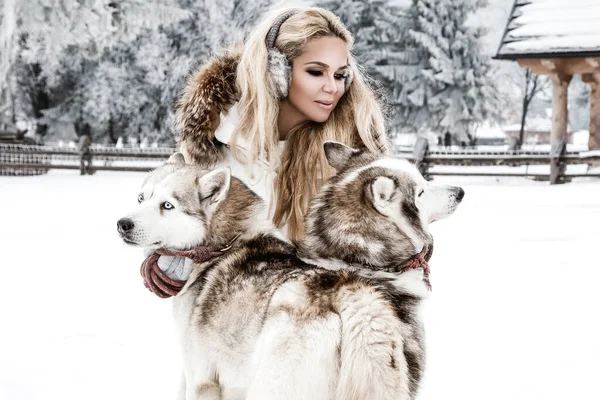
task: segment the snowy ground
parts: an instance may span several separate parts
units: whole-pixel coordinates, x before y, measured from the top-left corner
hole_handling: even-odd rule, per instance
[[[600,343],[600,269],[600,180],[582,179],[559,187],[518,178],[505,179],[444,177],[436,180],[464,186],[467,197],[454,216],[433,226],[437,246],[431,263],[433,293],[425,309],[429,358],[420,400],[457,399],[497,400],[518,399],[600,399]],[[40,177],[0,177],[0,240],[2,277],[0,295],[0,399],[86,400],[91,399],[173,399],[180,371],[170,312],[170,301],[156,298],[144,289],[139,274],[140,252],[121,243],[116,234],[116,220],[136,204],[137,191],[145,174],[129,173],[103,173],[82,177],[75,172],[55,171]]]

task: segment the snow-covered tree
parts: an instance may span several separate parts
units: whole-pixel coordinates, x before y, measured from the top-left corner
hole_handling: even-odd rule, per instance
[[[152,101],[146,102],[144,113],[139,113],[130,119],[128,127],[136,127],[152,141],[157,139],[163,142],[172,140],[174,102],[178,97],[186,78],[192,69],[231,42],[242,40],[253,26],[261,15],[271,4],[272,0],[217,2],[213,0],[180,0],[179,5],[192,13],[192,17],[181,22],[139,37],[135,44],[135,65],[143,71],[144,80],[140,82],[145,91],[153,90]]]
[[[172,24],[157,31],[140,36],[135,43],[135,65],[143,71],[144,78],[139,90],[152,91],[151,101],[145,102],[145,113],[139,113],[131,118],[128,125],[137,128],[152,141],[157,139],[163,142],[172,140],[174,102],[178,97],[190,71],[229,43],[242,40],[257,21],[261,14],[271,6],[273,0],[266,0],[218,2],[214,0],[180,0],[178,5],[192,13],[192,17],[176,24]]]
[[[197,64],[203,62],[226,43],[243,38],[261,13],[271,5],[272,0],[219,2],[212,0],[64,0],[57,2],[34,0],[18,5],[16,0],[1,0],[3,22],[7,3],[17,22],[10,36],[16,55],[9,65],[12,71],[5,74],[18,78],[17,90],[18,108],[22,117],[37,121],[40,135],[48,131],[47,140],[73,140],[75,135],[90,134],[94,140],[116,142],[119,137],[126,139],[135,137],[142,141],[167,143],[172,141],[174,103],[180,92],[186,77]],[[2,32],[8,31],[9,26],[2,24]]]
[[[20,92],[17,96],[12,95],[13,108],[15,97],[33,102],[21,106],[27,117],[37,119],[39,123],[65,121],[78,115],[105,126],[105,119],[85,112],[82,101],[101,94],[89,86],[102,70],[94,71],[98,66],[111,60],[113,56],[148,30],[157,30],[163,26],[175,23],[191,16],[190,12],[180,7],[175,0],[63,0],[56,2],[44,0],[30,0],[26,2],[3,0],[0,36],[3,54],[7,48],[12,50],[10,58],[2,57],[0,89],[7,93]],[[118,83],[123,74],[127,75],[130,71],[125,63],[117,55],[116,66],[120,73],[106,78],[99,90],[106,95],[110,94],[111,83]],[[46,104],[35,104],[32,93],[45,89]],[[17,88],[9,79],[1,79],[7,76],[19,76],[20,82]],[[124,91],[131,77],[120,82]],[[40,117],[39,106],[45,106],[44,118]],[[78,117],[72,121],[77,123],[82,119]],[[95,111],[100,111],[99,107],[91,107]]]
[[[212,50],[217,50],[222,46],[234,41],[239,41],[243,40],[258,20],[273,4],[273,0],[231,0],[227,1],[217,0],[206,0],[205,4],[211,28],[207,31],[209,41],[213,46]]]
[[[335,13],[344,23],[353,35],[355,40],[353,52],[359,64],[374,81],[375,86],[385,95],[389,108],[390,130],[396,132],[403,127],[404,121],[399,118],[400,112],[397,101],[402,88],[400,77],[418,73],[417,60],[415,50],[405,46],[408,29],[410,22],[404,9],[397,5],[397,1],[385,0],[375,0],[367,2],[360,0],[327,0],[316,4]]]
[[[180,8],[175,0],[61,0],[56,2],[45,0],[29,0],[25,2],[16,2],[16,13],[19,23],[18,32],[27,35],[26,50],[24,54],[28,61],[42,64],[49,85],[53,85],[56,70],[61,62],[60,57],[67,48],[76,47],[86,59],[97,59],[101,57],[105,49],[134,40],[144,29],[153,29],[190,17],[190,12]]]
[[[484,2],[480,0],[413,0],[409,8],[403,9],[396,0],[375,0],[367,2],[356,0],[326,0],[316,4],[331,10],[339,16],[355,37],[354,53],[362,66],[384,92],[390,108],[391,131],[412,130],[433,130],[443,134],[448,131],[458,138],[467,140],[475,125],[493,116],[499,109],[497,91],[492,79],[489,55],[482,53],[480,39],[484,30],[468,26],[467,20]]]
[[[419,129],[429,128],[442,135],[448,132],[458,140],[469,141],[476,125],[497,115],[499,103],[496,86],[491,76],[490,58],[482,53],[479,41],[484,29],[470,27],[466,21],[472,13],[485,4],[482,0],[414,0],[408,11],[412,25],[408,31],[406,46],[416,49],[418,56],[418,61],[414,66],[419,69],[419,73],[400,76],[402,88],[396,100],[402,111],[401,116],[409,126]]]
[[[13,78],[13,68],[16,61],[17,52],[16,47],[16,27],[17,21],[15,12],[16,10],[16,0],[0,0],[0,116],[9,107],[13,105],[13,84],[10,83]]]
[[[573,131],[578,130],[586,130],[589,128],[590,110],[590,86],[581,80],[581,75],[574,75],[569,85],[568,93],[569,109],[569,126]]]

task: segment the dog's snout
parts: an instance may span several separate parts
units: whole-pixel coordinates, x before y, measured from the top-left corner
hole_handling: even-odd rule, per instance
[[[457,196],[457,200],[460,201],[463,199],[465,192],[462,188],[458,187],[457,190],[458,188]]]
[[[123,234],[128,232],[132,230],[134,228],[134,224],[132,220],[128,218],[121,218],[117,223],[118,231]]]

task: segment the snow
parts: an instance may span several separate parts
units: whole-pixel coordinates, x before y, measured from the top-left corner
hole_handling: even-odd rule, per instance
[[[415,144],[418,137],[418,134],[414,133],[400,133],[392,139],[392,145],[397,146],[414,147]]]
[[[482,139],[482,138],[493,139],[498,138],[502,139],[506,138],[506,133],[501,129],[499,125],[493,123],[488,121],[484,122],[484,123],[477,127],[475,132],[474,137]]]
[[[505,46],[507,53],[517,53],[521,54],[529,52],[533,53],[550,52],[588,51],[600,50],[600,34],[594,35],[572,35],[561,37],[559,36],[543,37],[510,43]]]
[[[127,247],[118,240],[115,227],[117,219],[136,204],[137,191],[145,174],[98,173],[93,176],[80,176],[72,172],[53,171],[49,175],[20,179],[0,177],[1,209],[0,239],[3,243],[3,289],[0,293],[0,355],[0,399],[157,399],[174,398],[180,371],[177,350],[173,342],[173,330],[169,303],[153,297],[144,289],[139,277],[140,250]]]
[[[580,153],[580,157],[584,158],[589,157],[600,156],[600,150],[590,150],[592,151],[588,151],[582,152]]]
[[[587,147],[589,143],[589,131],[587,130],[579,130],[574,132],[571,136],[571,139],[574,145],[585,146]]]
[[[552,121],[551,117],[546,117],[534,116],[526,119],[526,123],[525,128],[526,131],[541,132],[551,132]],[[520,131],[521,123],[516,123],[503,126],[504,131],[512,132],[516,132]]]
[[[570,0],[566,5],[564,0],[532,0],[517,5],[508,23],[508,31],[498,51],[498,55],[550,53],[581,51],[600,51],[600,27],[595,18],[600,12],[600,3],[596,0]]]
[[[597,308],[600,301],[597,245],[600,241],[600,187],[598,180],[578,179],[569,184],[553,186],[520,178],[506,179],[438,177],[437,182],[460,185],[466,190],[465,200],[453,216],[432,226],[436,249],[431,263],[433,292],[424,309],[427,334],[428,364],[419,400],[456,399],[599,399],[600,322]],[[39,399],[156,399],[175,398],[181,365],[175,340],[169,300],[157,299],[143,287],[139,273],[141,251],[122,244],[116,232],[116,221],[133,207],[145,173],[100,173],[83,177],[72,171],[53,171],[47,175],[31,177],[0,177],[0,232],[3,272],[0,296],[0,399],[22,400]]]

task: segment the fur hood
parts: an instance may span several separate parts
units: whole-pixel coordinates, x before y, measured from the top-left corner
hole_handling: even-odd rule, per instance
[[[232,48],[212,58],[193,72],[189,78],[177,105],[176,118],[177,130],[177,143],[192,163],[210,166],[217,164],[224,158],[224,144],[215,139],[215,133],[221,122],[221,112],[225,113],[238,101],[239,97],[236,86],[236,71],[241,55],[241,48]]]

